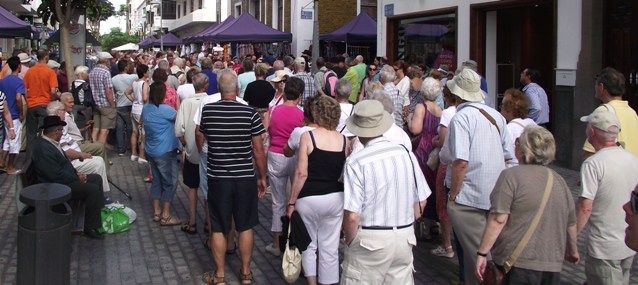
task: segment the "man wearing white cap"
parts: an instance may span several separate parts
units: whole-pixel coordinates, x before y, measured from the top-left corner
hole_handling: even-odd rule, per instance
[[[116,105],[111,77],[111,74],[109,66],[110,61],[113,57],[107,52],[100,52],[97,54],[98,60],[97,64],[89,74],[89,81],[94,101],[97,107],[97,110],[94,115],[93,120],[95,125],[92,132],[92,137],[93,141],[98,141],[106,145],[106,140],[110,129],[115,128],[116,118]]]
[[[450,123],[448,137],[445,141],[441,155],[441,161],[449,166],[446,173],[445,184],[449,189],[447,209],[455,232],[463,251],[463,268],[465,279],[464,284],[480,284],[474,273],[477,256],[486,254],[477,251],[487,221],[487,217],[490,206],[490,195],[502,170],[505,169],[505,162],[513,158],[513,147],[510,143],[506,120],[498,111],[480,102],[484,100],[484,93],[480,88],[480,76],[470,68],[465,68],[451,80],[447,81],[444,92],[450,92],[462,102],[457,108],[457,112]]]
[[[577,226],[579,232],[589,223],[589,230],[587,244],[587,257],[585,271],[588,285],[605,284],[629,284],[629,274],[635,252],[626,246],[624,242],[626,223],[622,218],[623,214],[622,206],[630,200],[631,193],[638,182],[638,158],[617,144],[617,138],[620,131],[620,124],[615,114],[607,110],[596,110],[591,114],[580,119],[588,123],[586,129],[587,139],[595,149],[596,153],[584,161],[581,167],[582,192],[576,206]]]
[[[306,67],[306,63],[305,58],[301,57],[297,57],[294,61],[295,71],[294,77],[298,77],[304,81],[304,91],[302,95],[301,99],[298,104],[302,107],[307,99],[316,95],[317,95],[317,87],[314,78],[310,74],[306,73],[305,69]]]
[[[419,167],[415,156],[403,146],[391,142],[382,136],[395,122],[378,100],[363,100],[354,107],[353,115],[349,117],[346,124],[348,129],[365,145],[364,149],[350,156],[346,161],[344,169],[344,215],[343,226],[346,242],[348,246],[344,253],[342,284],[375,284],[383,280],[383,284],[414,284],[413,273],[413,259],[412,248],[417,245],[413,224],[431,192]]]

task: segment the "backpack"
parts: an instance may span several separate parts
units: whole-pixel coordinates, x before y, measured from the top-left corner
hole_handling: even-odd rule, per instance
[[[324,78],[325,80],[325,84],[323,89],[325,94],[331,96],[331,97],[335,97],[334,92],[335,87],[338,80],[338,79],[335,72],[331,70],[325,72]]]
[[[88,107],[94,107],[96,106],[89,83],[85,81],[85,82],[76,87],[76,85],[72,84],[71,88],[71,92],[73,96],[74,100],[74,104],[78,105],[82,105]],[[84,98],[84,102],[82,103],[80,102],[79,93],[81,89],[83,92]]]

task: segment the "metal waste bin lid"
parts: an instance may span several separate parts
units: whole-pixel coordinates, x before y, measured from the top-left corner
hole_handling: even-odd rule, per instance
[[[24,188],[20,193],[20,198],[19,198],[21,202],[34,207],[38,204],[44,202],[49,205],[54,205],[61,204],[67,201],[71,198],[71,189],[67,186],[62,184],[56,183],[40,183]]]

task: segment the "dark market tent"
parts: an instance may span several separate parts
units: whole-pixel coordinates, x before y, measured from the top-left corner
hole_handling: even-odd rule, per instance
[[[210,35],[211,41],[216,42],[252,43],[292,42],[292,34],[279,31],[263,24],[248,13],[243,13],[240,17],[236,19],[226,27],[218,29]]]
[[[93,46],[101,46],[101,43],[88,31],[90,30],[85,30],[85,34],[86,42],[87,44],[91,44]],[[60,41],[60,30],[58,30],[51,34],[50,37],[43,44],[50,45],[53,43],[59,43]]]
[[[320,40],[329,41],[353,43],[374,42],[377,38],[377,24],[366,12],[362,12],[344,26],[330,33],[326,34],[320,36]]]
[[[182,40],[178,37],[172,33],[168,33],[164,35],[162,35],[162,44],[165,46],[178,46],[182,44]],[[141,41],[138,45],[143,48],[147,47],[156,46],[160,46],[160,40],[158,36],[158,38],[151,36],[152,37],[148,37]]]
[[[8,11],[2,7],[0,7],[0,38],[11,38],[15,37],[30,38],[32,37],[32,28],[30,24],[18,18]]]
[[[185,43],[199,43],[207,41],[208,36],[216,31],[221,28],[225,28],[226,27],[236,19],[231,15],[219,24],[213,25],[194,35],[189,37],[186,37],[184,40]]]

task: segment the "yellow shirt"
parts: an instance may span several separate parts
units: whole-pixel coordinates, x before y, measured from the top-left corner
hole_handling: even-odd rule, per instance
[[[618,136],[618,141],[623,144],[625,149],[638,157],[638,116],[635,111],[628,105],[628,101],[618,100],[611,100],[608,104],[612,106],[621,125],[621,130]],[[596,152],[593,146],[586,140],[582,150],[593,153]],[[603,111],[607,110],[606,105],[601,105],[595,110]]]

